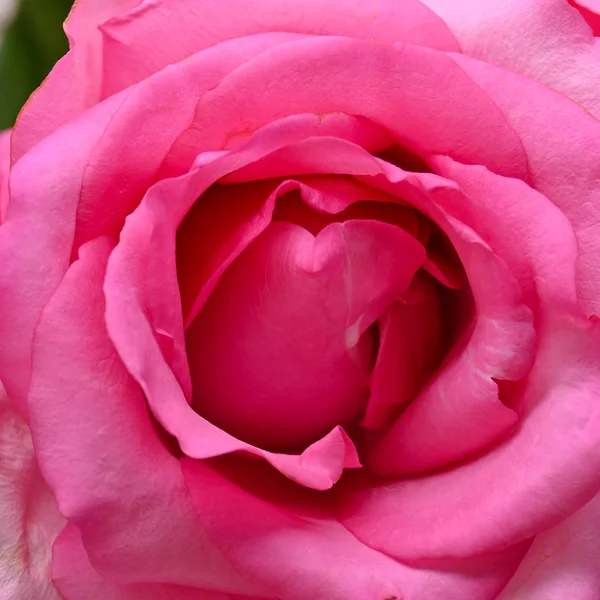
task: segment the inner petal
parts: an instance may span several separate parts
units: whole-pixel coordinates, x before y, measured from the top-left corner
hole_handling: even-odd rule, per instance
[[[314,441],[336,426],[356,421],[364,411],[368,395],[368,377],[375,361],[376,340],[370,327],[393,301],[403,294],[425,259],[425,249],[415,238],[397,226],[373,220],[351,220],[328,225],[315,236],[298,225],[287,222],[273,222],[227,269],[187,333],[186,340],[193,384],[193,407],[206,418],[239,438],[268,449],[290,450]]]

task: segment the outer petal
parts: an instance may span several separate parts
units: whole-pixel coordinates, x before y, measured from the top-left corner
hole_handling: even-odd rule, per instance
[[[11,130],[0,133],[0,224],[4,222],[8,206],[9,198],[9,181],[10,159]]]
[[[102,577],[90,562],[79,531],[73,524],[69,524],[60,535],[53,547],[52,576],[56,586],[65,599],[70,600],[173,600],[229,600],[231,595],[186,587],[153,583],[141,583],[119,584]]]
[[[356,539],[335,519],[329,507],[326,494],[302,490],[268,473],[236,466],[224,472],[208,463],[183,459],[184,473],[200,519],[240,571],[266,587],[274,597],[289,600],[345,600],[349,598],[364,599],[464,600],[471,597],[480,600],[494,600],[505,582],[510,578],[527,547],[522,545],[495,555],[454,561],[439,561],[419,569],[409,567],[373,550]]]
[[[600,596],[600,513],[600,496],[596,496],[593,500],[556,527],[538,535],[511,582],[497,600],[562,600],[567,598],[574,600],[598,600]]]
[[[102,82],[102,59],[101,38],[98,26],[105,21],[126,11],[138,4],[142,0],[77,0],[65,24],[65,29],[70,41],[71,49],[56,65],[48,77],[30,98],[17,119],[12,154],[13,163],[45,137],[62,125],[75,118],[99,101]]]
[[[155,72],[196,52],[226,40],[254,34],[277,31],[319,35],[339,35],[390,42],[400,41],[428,46],[441,50],[460,50],[455,40],[442,20],[418,0],[373,0],[368,5],[356,0],[338,0],[324,3],[317,0],[286,0],[285,6],[276,0],[262,0],[259,11],[251,0],[230,0],[225,4],[216,0],[180,0],[174,3],[167,0],[145,2],[137,9],[102,26],[105,39],[104,59],[106,66],[104,96],[109,95],[143,79]],[[175,34],[164,38],[164,26]],[[156,44],[155,39],[161,39],[161,44]]]
[[[460,55],[454,55],[454,59],[503,111],[508,121],[521,138],[528,157],[533,187],[546,196],[564,212],[573,226],[579,245],[579,257],[577,267],[577,290],[586,314],[600,314],[600,267],[598,261],[600,254],[600,167],[596,158],[600,153],[600,122],[574,103],[528,79]],[[553,127],[547,126],[550,119]]]
[[[11,199],[6,221],[0,229],[0,324],[3,342],[0,346],[0,375],[11,398],[22,413],[26,412],[25,400],[30,378],[31,347],[35,325],[43,308],[68,267],[73,243],[77,205],[81,189],[81,182],[93,149],[102,135],[108,123],[122,104],[125,96],[115,97],[91,110],[78,121],[60,129],[12,168],[10,177]]]
[[[340,112],[364,117],[387,128],[398,143],[419,154],[435,153],[446,154],[467,163],[484,164],[496,172],[528,180],[527,162],[521,142],[493,101],[445,54],[421,47],[399,44],[394,45],[329,36],[298,40],[265,52],[236,69],[199,102],[194,119],[189,128],[174,145],[163,166],[163,174],[181,173],[184,166],[191,166],[198,152],[225,148],[232,138],[255,130],[274,120],[298,113],[328,114]],[[270,91],[265,102],[265,89]]]
[[[60,515],[53,495],[42,478],[37,466],[28,426],[13,409],[0,382],[0,509],[2,524],[0,531],[0,599],[5,600],[60,600],[51,580],[50,567],[52,543],[64,525],[64,518]]]
[[[179,462],[166,449],[151,421],[141,391],[123,367],[105,332],[102,287],[106,263],[112,244],[102,238],[82,247],[80,259],[73,264],[43,313],[36,332],[32,383],[29,398],[33,437],[42,472],[55,493],[62,513],[80,528],[85,546],[94,567],[102,575],[121,583],[153,582],[241,592],[254,592],[254,588],[236,573],[213,545],[194,514],[182,476]]]
[[[457,38],[464,53],[481,60],[533,78],[581,104],[597,117],[600,116],[600,95],[596,82],[600,76],[600,50],[588,26],[575,9],[565,0],[492,0],[482,3],[477,0],[420,0],[432,9],[447,23]],[[531,96],[523,92],[519,95],[522,100]]]

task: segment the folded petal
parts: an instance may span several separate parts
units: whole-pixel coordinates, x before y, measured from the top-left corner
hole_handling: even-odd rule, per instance
[[[237,464],[225,472],[215,465],[183,458],[183,470],[200,520],[240,572],[264,586],[272,596],[289,600],[345,600],[349,598],[414,598],[420,600],[463,600],[467,598],[494,600],[513,573],[528,546],[521,545],[494,555],[457,560],[440,561],[420,568],[412,568],[370,548],[347,531],[334,517],[326,493],[301,490],[275,476]]]
[[[212,589],[254,593],[255,588],[239,576],[218,551],[198,522],[191,505],[178,460],[167,451],[150,419],[142,392],[124,368],[106,334],[102,290],[106,261],[113,245],[108,239],[102,238],[82,247],[79,260],[73,263],[43,313],[36,331],[32,381],[29,399],[32,433],[41,470],[56,495],[61,512],[81,530],[83,543],[94,567],[101,575],[122,583],[155,582]]]
[[[275,0],[263,0],[259,12],[251,0],[231,0],[224,5],[216,0],[210,0],[199,3],[193,0],[181,0],[175,3],[162,0],[158,2],[145,2],[137,9],[105,24],[101,29],[105,39],[104,61],[107,67],[104,94],[109,95],[143,79],[168,65],[179,61],[194,53],[227,40],[255,34],[275,31],[317,35],[339,35],[390,42],[400,41],[428,46],[441,50],[459,50],[458,45],[442,20],[418,0],[374,0],[368,6],[356,0],[340,0],[324,3],[313,0],[287,0],[285,8]],[[166,38],[163,34],[165,25],[175,34]],[[156,45],[155,39],[161,39],[163,43]]]
[[[400,299],[425,259],[425,250],[412,236],[397,226],[374,220],[350,220],[328,225],[315,236],[300,226],[287,222],[273,222],[228,268],[186,334],[196,409],[203,416],[240,438],[266,448],[299,447],[323,435],[334,427],[354,422],[363,413],[367,390],[367,381],[375,356],[375,341],[370,327],[393,301]]]
[[[178,600],[230,600],[231,596],[227,594],[180,586],[156,583],[138,583],[120,584],[102,577],[90,562],[79,529],[70,523],[59,536],[53,547],[52,578],[63,597],[72,600],[170,600],[174,598]]]
[[[598,600],[600,596],[600,539],[598,535],[600,528],[600,496],[596,496],[589,503],[557,526],[537,536],[512,580],[497,600],[562,600],[566,598],[574,600]]]
[[[76,121],[60,129],[41,143],[23,159],[13,166],[10,176],[11,198],[6,220],[0,229],[0,325],[3,341],[0,347],[0,375],[11,398],[22,413],[26,412],[25,400],[30,377],[31,348],[34,329],[43,308],[64,274],[70,262],[78,201],[82,187],[82,179],[92,152],[102,135],[108,123],[118,110],[127,94],[123,94],[95,107]]]
[[[539,352],[531,374],[520,392],[522,405],[530,408],[515,434],[508,440],[471,462],[422,478],[382,484],[359,485],[344,497],[343,522],[365,543],[400,559],[417,560],[427,557],[467,556],[487,552],[520,542],[561,521],[596,495],[600,482],[600,442],[597,432],[600,422],[600,409],[597,400],[600,389],[599,363],[600,331],[597,323],[563,316],[540,324]]]
[[[600,122],[575,103],[527,78],[480,62],[462,55],[454,55],[454,59],[503,111],[507,120],[522,140],[528,159],[532,185],[561,209],[570,221],[577,236],[579,251],[577,275],[577,292],[587,315],[600,313],[600,272],[597,258],[600,254],[600,189],[598,182],[600,167],[595,157],[600,153]]]
[[[193,122],[174,146],[163,168],[171,162],[191,165],[198,152],[225,148],[233,135],[255,130],[274,120],[298,113],[326,114],[340,112],[364,117],[386,128],[399,144],[420,155],[429,153],[446,154],[465,163],[484,164],[495,172],[528,180],[527,162],[521,141],[498,108],[448,55],[425,48],[402,44],[387,44],[329,36],[301,39],[264,52],[235,70],[200,101]]]
[[[464,54],[521,74],[538,81],[582,105],[596,117],[600,116],[600,94],[595,83],[600,75],[600,50],[589,27],[579,13],[565,0],[491,0],[483,4],[475,0],[462,0],[458,3],[445,0],[420,0],[441,17],[454,33]],[[520,93],[520,101],[531,98],[530,93]],[[585,6],[594,0],[576,0],[578,4]],[[536,111],[530,106],[525,114],[533,115]],[[544,116],[549,117],[546,109]]]

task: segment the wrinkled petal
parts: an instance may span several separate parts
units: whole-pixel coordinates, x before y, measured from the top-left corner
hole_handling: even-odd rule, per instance
[[[455,2],[444,0],[420,0],[436,12],[448,25],[458,40],[464,54],[532,78],[568,97],[587,108],[596,117],[600,116],[600,95],[596,83],[600,77],[600,50],[588,26],[578,12],[572,8],[566,0],[490,0],[483,3],[477,0],[462,0]],[[531,98],[530,93],[521,91],[518,100],[523,102]],[[535,116],[536,110],[530,105],[524,115]],[[585,6],[591,0],[576,1]],[[548,116],[547,109],[543,114],[547,120]]]
[[[8,206],[9,198],[9,180],[10,158],[11,130],[0,133],[0,224],[4,222]]]
[[[546,196],[564,212],[575,230],[579,246],[579,256],[577,264],[577,293],[587,315],[600,313],[600,266],[598,260],[600,249],[600,166],[596,158],[600,152],[600,122],[573,102],[524,77],[479,62],[461,55],[454,55],[454,59],[493,100],[502,109],[511,125],[521,138],[528,157],[533,187]],[[547,126],[550,119],[552,127]]]
[[[367,390],[366,386],[376,350],[372,331],[367,331],[389,305],[406,291],[425,257],[425,250],[412,236],[399,227],[374,220],[350,220],[329,225],[315,236],[298,225],[286,222],[273,222],[229,267],[187,333],[188,349],[196,407],[199,413],[238,437],[262,447],[298,447],[320,437],[337,425],[353,423],[363,412]]]
[[[65,24],[65,30],[69,38],[71,49],[65,56],[60,59],[42,85],[33,93],[19,115],[16,125],[12,153],[13,164],[30,149],[62,125],[77,117],[99,101],[102,82],[102,41],[98,26],[107,20],[125,12],[138,4],[142,0],[77,0]]]
[[[153,583],[142,583],[120,584],[102,577],[90,562],[79,531],[73,524],[69,524],[60,535],[53,547],[52,576],[57,588],[64,597],[69,600],[171,600],[175,598],[179,600],[230,600],[231,596],[227,594],[186,587]]]
[[[286,0],[285,6],[276,0],[262,0],[259,11],[251,0],[230,0],[225,4],[216,0],[203,1],[187,0],[172,2],[162,0],[143,4],[137,9],[102,26],[105,42],[104,58],[106,69],[104,96],[109,95],[143,79],[168,65],[179,61],[194,53],[227,40],[255,34],[275,31],[319,35],[335,35],[374,39],[384,42],[403,42],[424,45],[441,50],[460,50],[455,40],[442,20],[418,0],[373,0],[367,5],[357,0],[338,0],[324,3],[317,0]],[[178,34],[164,37],[164,26]],[[161,44],[154,43],[161,38]]]
[[[567,598],[574,600],[598,600],[600,596],[600,525],[600,496],[596,496],[593,500],[557,526],[538,535],[510,583],[497,600],[563,600]]]
[[[512,574],[527,548],[522,545],[495,555],[454,561],[442,561],[419,569],[409,567],[364,545],[347,531],[334,517],[322,492],[318,493],[318,509],[311,508],[311,500],[267,474],[266,479],[257,471],[248,472],[243,466],[228,476],[206,463],[183,458],[183,469],[200,520],[240,572],[265,586],[274,597],[290,600],[327,600],[407,598],[422,600],[463,600],[467,598],[494,600]]]
[[[42,600],[60,600],[49,576],[52,543],[64,525],[64,518],[60,515],[53,495],[42,478],[37,466],[28,426],[13,409],[0,382],[0,509],[2,517],[2,526],[0,530],[0,597],[4,600],[31,599]]]
[[[238,575],[213,545],[193,512],[178,460],[167,451],[149,417],[142,392],[123,367],[106,334],[102,282],[112,242],[101,238],[81,248],[79,260],[73,263],[43,313],[36,331],[32,381],[29,399],[32,433],[41,470],[56,495],[61,512],[81,530],[83,542],[94,568],[102,575],[121,583],[156,582],[253,593],[255,589]]]

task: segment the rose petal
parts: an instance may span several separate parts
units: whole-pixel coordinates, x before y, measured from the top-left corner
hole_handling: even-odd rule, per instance
[[[600,94],[595,83],[600,76],[600,50],[589,28],[579,14],[564,0],[491,0],[483,4],[477,0],[462,0],[458,3],[445,0],[420,0],[436,12],[448,25],[456,36],[464,54],[534,79],[583,105],[596,117],[600,116]],[[530,93],[521,93],[515,100],[522,102],[531,98]],[[529,105],[525,115],[535,116],[536,109]],[[548,119],[547,107],[542,115]]]
[[[190,409],[181,387],[167,363],[155,335],[157,331],[175,340],[184,335],[175,267],[175,230],[192,203],[210,185],[227,173],[283,145],[319,131],[330,132],[330,120],[300,115],[272,125],[259,132],[248,145],[235,152],[219,156],[204,164],[200,162],[196,170],[187,176],[162,182],[153,187],[142,203],[129,218],[123,230],[119,245],[111,257],[105,283],[105,293],[107,301],[107,324],[110,335],[128,369],[144,389],[153,411],[164,427],[178,439],[184,452],[196,458],[204,458],[240,450],[260,455],[295,480],[319,489],[329,488],[339,478],[343,467],[357,464],[356,452],[349,446],[347,437],[337,428],[319,443],[322,454],[317,470],[314,461],[306,461],[300,456],[271,454],[239,441],[209,423]],[[150,292],[156,286],[160,294]],[[135,342],[131,334],[136,331]]]
[[[317,510],[312,507],[311,498],[298,493],[297,486],[289,487],[267,474],[264,478],[259,471],[248,472],[243,466],[226,476],[216,468],[206,463],[183,458],[183,470],[200,520],[240,572],[264,585],[274,597],[290,600],[346,600],[350,598],[414,598],[420,600],[462,600],[469,598],[493,600],[512,574],[528,546],[515,547],[497,555],[453,561],[442,561],[419,569],[409,567],[371,549],[352,536],[334,517],[324,493],[319,491]]]
[[[69,38],[71,49],[65,56],[60,59],[42,85],[34,92],[17,118],[12,151],[12,161],[15,162],[34,146],[62,125],[77,117],[100,100],[100,91],[102,83],[102,42],[98,26],[103,22],[123,13],[138,4],[141,0],[79,0],[73,7],[65,24],[65,30]]]
[[[440,301],[436,287],[431,279],[416,276],[410,291],[418,293],[418,298],[409,302],[397,302],[392,305],[380,320],[380,343],[376,363],[371,377],[370,388],[370,396],[365,416],[360,424],[364,427],[375,429],[391,423],[399,406],[409,401],[419,390],[432,369],[441,358],[443,328]]]
[[[41,312],[69,265],[75,227],[75,218],[82,179],[91,154],[107,125],[125,99],[126,93],[91,109],[78,120],[60,129],[41,143],[23,159],[13,166],[10,177],[11,199],[6,221],[0,229],[0,319],[3,342],[0,346],[0,375],[12,400],[22,414],[26,413],[25,401],[30,375],[31,349],[34,329]]]
[[[392,45],[330,36],[307,38],[264,52],[234,71],[200,101],[194,119],[186,133],[175,144],[165,164],[165,170],[171,161],[178,165],[191,165],[199,152],[224,148],[232,135],[255,130],[272,121],[292,114],[305,113],[326,114],[336,112],[362,116],[388,129],[398,142],[417,154],[430,153],[447,154],[464,163],[484,164],[496,172],[528,180],[527,164],[521,141],[507,123],[506,118],[496,106],[449,56],[421,47],[399,44]],[[265,102],[265,89],[270,92]]]
[[[102,290],[105,266],[113,244],[108,240],[102,238],[82,247],[79,258],[70,268],[43,313],[36,331],[32,382],[29,398],[32,433],[41,470],[56,495],[61,512],[81,529],[84,544],[94,567],[99,573],[121,583],[155,582],[252,593],[256,589],[240,577],[213,545],[194,515],[178,461],[166,450],[150,420],[141,390],[125,370],[106,334]]]
[[[60,535],[53,547],[52,577],[57,588],[64,597],[73,600],[171,600],[175,598],[179,600],[230,600],[231,595],[186,587],[154,583],[141,583],[119,584],[102,577],[90,562],[79,531],[73,524],[69,524]]]
[[[52,543],[64,525],[64,518],[60,515],[53,495],[42,478],[37,466],[28,426],[13,409],[0,382],[0,509],[2,513],[2,527],[0,531],[0,595],[3,599],[32,598],[39,600],[60,600],[49,576]]]
[[[577,279],[577,291],[587,315],[600,313],[600,274],[597,257],[600,253],[600,189],[598,182],[600,167],[595,157],[600,151],[600,122],[573,102],[531,80],[461,55],[454,55],[454,59],[502,109],[513,128],[519,133],[527,153],[534,187],[558,206],[566,215],[574,228],[579,244],[579,253]],[[554,126],[547,127],[549,118]]]
[[[597,0],[569,0],[569,4],[578,9],[581,14],[587,23],[592,29],[593,34],[597,37],[600,32],[600,2]]]
[[[195,400],[198,412],[234,435],[262,447],[293,448],[309,443],[339,424],[349,424],[356,420],[364,409],[367,379],[374,357],[374,339],[366,331],[391,303],[405,292],[425,257],[424,248],[409,234],[397,226],[373,220],[350,220],[326,226],[316,237],[298,225],[284,222],[273,222],[229,267],[187,333],[188,350]]]
[[[510,583],[497,600],[562,600],[566,598],[574,600],[598,600],[600,588],[600,540],[598,533],[600,526],[600,496],[596,496],[593,500],[557,526],[538,535]]]
[[[0,224],[4,222],[8,206],[9,198],[9,180],[10,158],[11,130],[8,130],[0,133]]]
[[[600,389],[599,363],[600,331],[595,323],[566,317],[563,312],[562,317],[538,325],[540,336],[537,360],[522,392],[522,405],[534,407],[524,418],[516,434],[507,441],[476,460],[447,471],[422,478],[366,487],[359,485],[353,492],[346,490],[343,522],[365,543],[398,558],[413,560],[430,557],[467,556],[486,552],[520,542],[559,522],[590,499],[597,491],[600,484],[600,442],[597,433],[600,422],[600,409],[597,400]],[[563,484],[567,472],[569,485]]]
[[[368,6],[357,0],[340,0],[323,3],[316,0],[286,0],[285,8],[276,0],[262,0],[260,12],[251,0],[229,0],[226,5],[215,0],[210,0],[199,3],[194,0],[180,0],[176,3],[167,1],[147,2],[132,12],[103,25],[102,30],[105,40],[104,60],[107,66],[104,91],[105,97],[146,78],[153,73],[194,53],[229,39],[273,31],[320,35],[336,35],[376,39],[383,42],[403,41],[409,43],[426,45],[441,50],[459,50],[458,46],[442,20],[417,0],[405,0],[398,2],[387,0],[373,0]],[[164,39],[164,24],[177,34]],[[164,40],[160,45],[155,44],[156,39]]]

